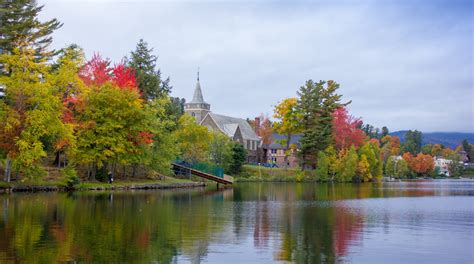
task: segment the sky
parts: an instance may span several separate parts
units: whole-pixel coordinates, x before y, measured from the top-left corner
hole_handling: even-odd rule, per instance
[[[417,129],[424,132],[443,131],[474,132],[473,0],[407,0],[393,1],[389,0],[279,1],[135,1],[91,0],[87,1],[67,0],[38,0],[45,6],[41,15],[42,20],[57,18],[65,25],[54,33],[53,48],[61,48],[73,43],[80,45],[88,57],[97,52],[115,62],[130,54],[141,37],[147,42],[158,56],[158,65],[164,77],[170,77],[173,88],[172,95],[191,101],[196,81],[197,69],[200,68],[200,81],[205,101],[211,104],[211,110],[216,113],[251,119],[261,113],[271,116],[275,105],[284,98],[293,97],[306,80],[334,80],[340,84],[339,93],[343,95],[343,101],[352,101],[349,107],[350,113],[377,127],[387,126],[391,131]]]

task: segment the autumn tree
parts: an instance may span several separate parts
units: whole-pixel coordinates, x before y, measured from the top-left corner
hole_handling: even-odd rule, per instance
[[[426,175],[432,171],[433,171],[434,167],[434,161],[432,156],[427,154],[419,153],[416,157],[412,158],[410,162],[407,161],[409,166],[411,170],[419,175]]]
[[[340,171],[339,167],[341,162],[340,161],[334,148],[331,144],[330,146],[326,148],[325,153],[326,156],[328,160],[328,173],[331,180],[332,182],[337,176],[338,171]]]
[[[181,158],[186,161],[192,163],[200,162],[208,160],[209,156],[209,151],[212,135],[209,131],[207,127],[196,124],[195,119],[189,115],[185,114],[179,120],[179,124],[177,130],[173,133],[175,134],[180,155]]]
[[[158,70],[156,65],[158,57],[153,54],[153,48],[148,48],[148,43],[141,39],[140,38],[135,50],[131,52],[130,57],[127,63],[127,66],[133,68],[136,76],[138,86],[142,94],[142,96],[146,101],[155,99],[159,97],[168,96],[171,91],[170,81],[169,78],[162,80],[160,68]]]
[[[359,159],[359,161],[357,167],[357,175],[360,179],[361,181],[366,182],[370,181],[372,178],[371,170],[370,169],[370,165],[367,158],[363,153]]]
[[[26,0],[17,0],[13,1],[1,1],[0,6],[0,53],[13,54],[16,47],[21,53],[25,49],[32,50],[35,60],[50,59],[54,54],[54,50],[51,50],[49,47],[52,42],[52,38],[51,34],[63,25],[55,18],[42,23],[38,18],[39,13],[43,10],[43,6],[38,6],[36,1]],[[4,65],[0,64],[0,74],[4,74]],[[8,69],[6,72],[9,73]]]
[[[366,138],[364,132],[359,128],[363,121],[359,118],[356,118],[348,114],[347,110],[344,106],[335,110],[332,116],[333,120],[332,121],[333,132],[333,136],[335,140],[335,146],[337,150],[347,149],[353,145],[357,148],[363,144]]]
[[[63,106],[60,99],[55,92],[52,86],[48,66],[42,61],[37,60],[34,50],[29,48],[20,49],[16,48],[11,54],[0,55],[0,64],[11,74],[0,76],[0,82],[7,87],[5,100],[0,105],[0,123],[4,124],[0,129],[0,146],[3,150],[7,160],[6,165],[5,179],[9,181],[11,177],[11,167],[14,162],[24,173],[28,177],[40,176],[42,172],[39,161],[47,155],[43,139],[48,136],[53,136],[57,141],[71,139],[72,128],[63,124],[61,119]]]
[[[304,86],[301,86],[298,92],[299,100],[298,98],[297,110],[301,116],[301,123],[303,135],[300,140],[301,146],[301,156],[303,165],[303,169],[310,168],[315,168],[316,164],[316,156],[318,152],[323,150],[333,143],[332,115],[335,110],[343,105],[340,101],[342,96],[336,93],[339,84],[331,80],[326,82],[324,81],[315,82],[309,79]]]
[[[374,139],[372,139],[364,144],[359,150],[359,154],[360,156],[365,155],[368,161],[370,170],[370,175],[376,179],[378,179],[378,180],[382,178],[383,170],[383,162],[380,151],[378,140]]]
[[[351,146],[346,152],[345,150],[341,151],[340,164],[338,175],[338,181],[341,182],[348,182],[352,181],[353,177],[356,176],[358,164],[358,156],[354,146]]]
[[[300,112],[297,111],[297,98],[287,98],[278,104],[274,109],[274,117],[277,121],[273,123],[274,130],[278,133],[286,136],[286,139],[282,142],[285,147],[285,154],[284,161],[285,167],[288,163],[288,157],[290,154],[290,146],[292,137],[302,131],[301,121],[301,117]]]
[[[267,115],[264,115],[263,113],[253,120],[249,120],[251,121],[249,122],[251,126],[254,130],[257,135],[262,139],[262,143],[265,145],[271,144],[272,142],[272,134],[273,132],[272,123]]]

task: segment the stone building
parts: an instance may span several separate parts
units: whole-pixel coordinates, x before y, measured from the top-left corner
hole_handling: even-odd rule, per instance
[[[204,101],[199,78],[199,72],[193,98],[191,101],[185,104],[184,109],[186,113],[194,117],[199,124],[207,127],[209,130],[223,133],[233,140],[242,144],[248,153],[247,160],[248,163],[258,163],[258,150],[261,146],[261,139],[257,135],[250,125],[245,119],[233,117],[212,113],[210,109],[210,104]]]
[[[275,165],[279,167],[287,167],[294,168],[299,166],[299,160],[296,152],[300,149],[300,142],[301,135],[292,135],[290,142],[290,152],[288,158],[288,162],[289,163],[285,164],[286,145],[282,145],[282,140],[286,140],[286,136],[276,133],[272,133],[272,141],[269,145],[263,145],[264,159],[268,164]]]

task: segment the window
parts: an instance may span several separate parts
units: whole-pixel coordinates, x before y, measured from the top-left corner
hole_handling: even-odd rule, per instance
[[[277,149],[271,149],[271,154],[276,154],[277,153]]]
[[[276,163],[277,159],[276,157],[272,157],[272,163]]]
[[[196,116],[194,112],[192,112],[191,116],[192,114],[192,117],[195,117]]]

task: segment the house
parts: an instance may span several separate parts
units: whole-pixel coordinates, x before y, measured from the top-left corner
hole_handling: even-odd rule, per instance
[[[437,168],[439,169],[439,173],[449,177],[450,175],[449,168],[450,164],[454,161],[451,160],[439,157],[434,157],[435,168]]]
[[[209,103],[205,102],[203,97],[198,73],[197,81],[193,97],[193,99],[184,105],[185,112],[195,118],[197,123],[201,125],[206,126],[209,130],[223,133],[233,140],[242,144],[247,151],[247,163],[258,163],[258,150],[261,146],[261,139],[257,135],[250,125],[245,119],[217,114],[211,112],[210,105]]]
[[[0,98],[3,98],[5,95],[5,86],[0,84]]]
[[[276,165],[279,167],[298,167],[299,163],[297,155],[297,152],[300,147],[301,146],[299,142],[302,135],[300,134],[292,136],[290,140],[290,147],[288,159],[287,164],[285,164],[285,153],[287,152],[286,145],[283,141],[287,139],[286,135],[281,135],[277,133],[272,133],[272,141],[270,144],[263,146],[264,158],[267,163]]]

